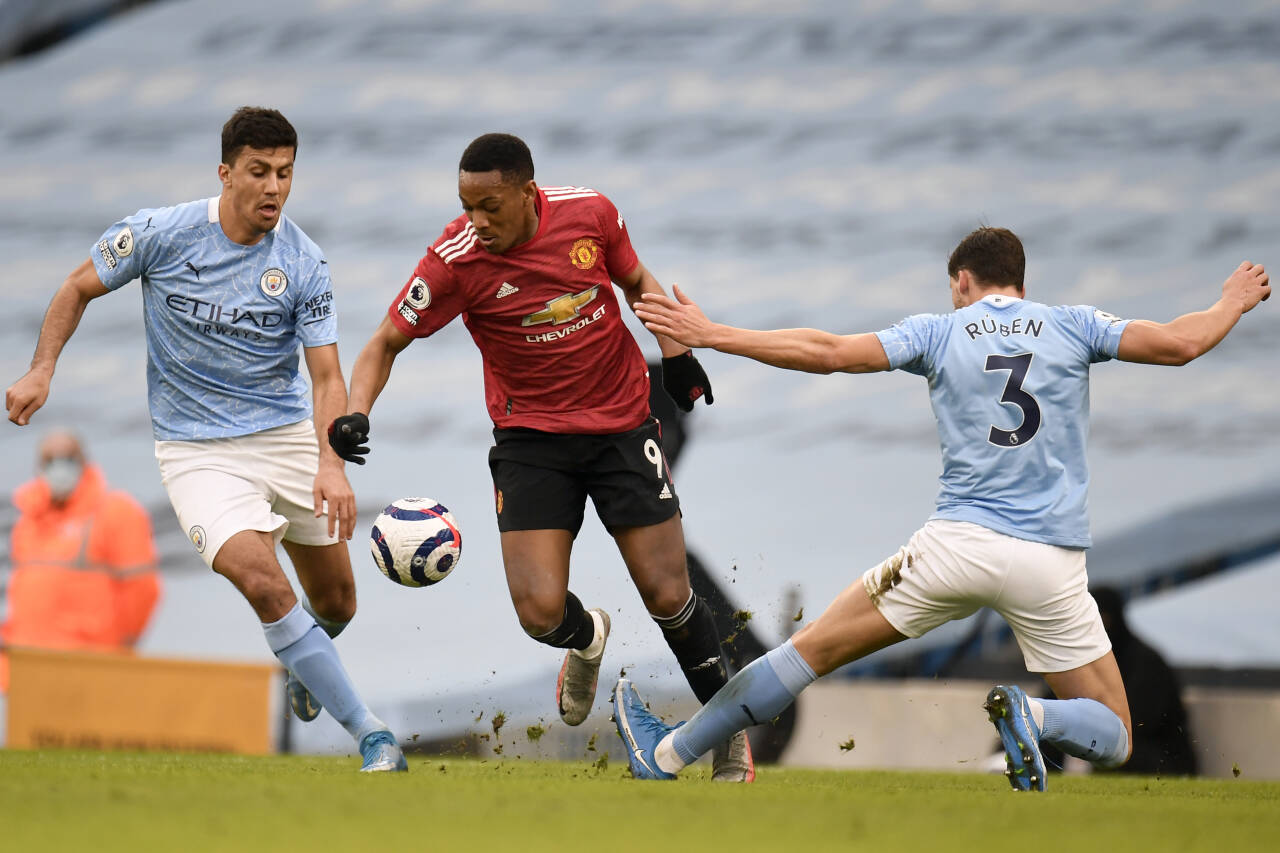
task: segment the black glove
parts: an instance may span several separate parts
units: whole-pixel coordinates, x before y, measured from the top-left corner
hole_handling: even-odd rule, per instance
[[[329,426],[327,431],[329,443],[338,456],[347,461],[362,465],[366,463],[363,455],[370,453],[367,445],[370,427],[367,415],[358,412],[337,417]]]
[[[708,406],[714,402],[711,386],[707,375],[691,351],[678,356],[662,358],[662,380],[663,388],[681,410],[688,412],[692,411],[696,399],[704,396]]]

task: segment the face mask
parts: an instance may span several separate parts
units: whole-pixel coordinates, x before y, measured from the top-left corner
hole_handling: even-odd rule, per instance
[[[80,481],[83,469],[83,464],[73,458],[54,458],[43,466],[42,475],[50,490],[51,496],[56,500],[65,500],[74,490]]]

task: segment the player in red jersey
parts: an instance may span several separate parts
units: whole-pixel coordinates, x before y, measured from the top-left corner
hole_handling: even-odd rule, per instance
[[[648,370],[638,345],[625,326],[613,285],[621,287],[628,306],[664,289],[634,254],[622,216],[603,194],[581,187],[538,187],[528,146],[514,135],[487,134],[474,140],[461,156],[458,186],[464,214],[451,222],[419,262],[357,360],[351,376],[350,412],[330,425],[330,443],[341,457],[362,464],[369,432],[368,412],[388,380],[395,357],[416,338],[427,337],[460,315],[482,354],[487,408],[496,429],[489,456],[507,585],[522,628],[537,641],[567,650],[557,683],[558,712],[567,724],[579,725],[590,713],[610,622],[604,609],[587,610],[568,588],[572,543],[582,524],[587,497],[616,543],[648,611],[660,627],[697,698],[704,702],[728,681],[723,654],[711,611],[690,589],[678,498],[670,481],[657,421],[650,415]],[[664,388],[686,412],[700,396],[713,402],[709,380],[689,349],[659,334]],[[755,775],[745,735],[740,732],[715,752],[713,777],[748,782]]]

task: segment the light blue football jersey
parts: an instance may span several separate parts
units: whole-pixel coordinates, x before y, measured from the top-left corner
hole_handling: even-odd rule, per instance
[[[1017,538],[1082,549],[1091,545],[1087,513],[1088,469],[1086,451],[1089,422],[1089,365],[1115,358],[1126,321],[1089,306],[1049,306],[1004,295],[992,295],[947,315],[916,315],[878,333],[891,367],[927,377],[941,448],[943,468],[934,518],[972,522]]]
[[[311,393],[299,369],[299,343],[308,348],[334,343],[338,337],[328,265],[318,247],[286,216],[253,247],[230,241],[219,223],[217,197],[165,208],[144,209],[110,227],[90,254],[102,283],[112,292],[140,277],[148,353],[148,395],[156,440],[194,440],[245,435],[303,420],[311,415]]]

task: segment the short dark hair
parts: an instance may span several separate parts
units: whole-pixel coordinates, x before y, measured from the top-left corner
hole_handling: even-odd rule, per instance
[[[268,108],[244,106],[237,110],[223,126],[221,141],[223,164],[232,165],[242,148],[266,149],[290,147],[297,151],[297,133],[293,126],[278,110]]]
[[[463,152],[459,165],[459,171],[477,172],[500,171],[505,181],[522,184],[534,178],[534,167],[531,153],[524,141],[514,135],[502,133],[488,133],[474,139]]]
[[[955,280],[961,270],[968,270],[981,284],[999,286],[1014,286],[1020,291],[1024,289],[1025,255],[1021,241],[1013,232],[1003,228],[981,227],[967,235],[951,254],[948,263],[948,275]]]

